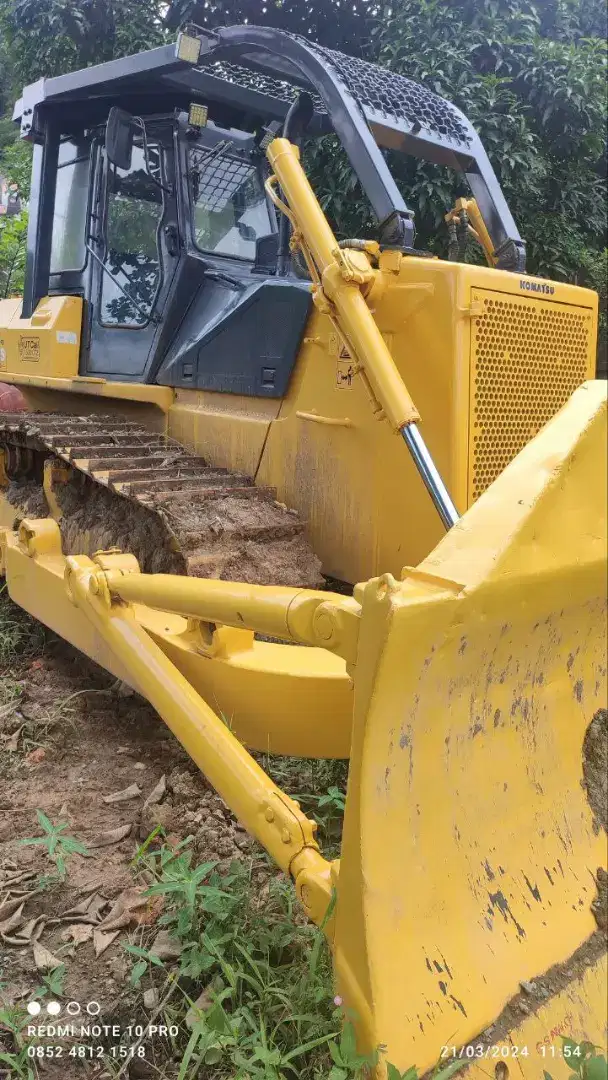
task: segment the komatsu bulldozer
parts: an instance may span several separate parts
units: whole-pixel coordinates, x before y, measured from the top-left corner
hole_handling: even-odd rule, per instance
[[[606,813],[598,763],[606,730],[606,405],[604,384],[594,381],[598,297],[589,290],[528,275],[524,245],[478,135],[460,109],[403,76],[269,27],[237,26],[212,32],[188,27],[175,44],[27,86],[14,114],[34,152],[24,296],[0,302],[0,530],[2,567],[12,599],[148,699],[244,825],[292,878],[305,910],[331,941],[337,987],[365,1050],[382,1047],[376,1076],[465,1059],[475,1076],[568,1076],[559,1036],[602,1046],[606,1036]],[[315,839],[316,824],[261,769],[248,751],[350,759],[341,860],[324,860]],[[399,153],[460,172],[468,192],[444,210],[451,259],[416,249],[415,218],[390,170]],[[346,155],[376,226],[360,237],[336,239],[309,181],[304,163],[315,141],[332,133]],[[484,258],[465,262],[469,244]]]

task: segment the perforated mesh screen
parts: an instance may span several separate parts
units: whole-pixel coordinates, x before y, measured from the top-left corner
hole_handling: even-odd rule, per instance
[[[285,81],[275,79],[234,63],[228,63],[224,61],[216,61],[205,66],[205,68],[210,74],[218,78],[258,92],[286,103],[291,103],[300,92],[300,88]],[[324,107],[319,99],[315,99],[315,108],[317,112],[325,112]]]
[[[547,301],[523,299],[475,289],[472,298],[483,302],[483,314],[474,320],[471,341],[471,425],[469,459],[469,502],[476,500],[516,455],[566,402],[572,393],[590,374],[592,315],[589,309]]]
[[[203,203],[209,211],[222,211],[252,172],[251,163],[225,155],[216,158],[206,164],[203,156],[196,162],[197,168],[195,200]]]
[[[314,51],[324,60],[332,65],[341,80],[363,109],[382,114],[389,121],[404,121],[426,128],[441,137],[448,138],[458,143],[470,143],[470,136],[458,113],[451,104],[429,90],[400,74],[314,43],[298,35],[289,35],[284,31],[285,35],[295,38]],[[287,82],[263,75],[237,64],[216,61],[208,65],[209,72],[213,75],[288,103],[298,94],[299,88]],[[315,110],[320,113],[327,111],[320,99],[314,95]]]
[[[306,43],[330,63],[363,108],[379,112],[390,119],[405,120],[425,127],[439,136],[468,144],[470,140],[469,134],[458,113],[451,104],[429,90],[400,74],[367,62],[318,45],[313,45]]]

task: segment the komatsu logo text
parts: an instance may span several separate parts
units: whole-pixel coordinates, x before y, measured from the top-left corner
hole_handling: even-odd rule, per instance
[[[537,282],[527,279],[520,279],[520,289],[522,290],[553,295],[555,291],[554,285],[542,282]]]

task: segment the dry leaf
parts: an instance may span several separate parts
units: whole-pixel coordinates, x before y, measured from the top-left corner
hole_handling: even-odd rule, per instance
[[[112,932],[105,933],[98,929],[93,930],[93,940],[95,956],[98,957],[109,947],[119,934],[119,929]]]
[[[75,907],[63,913],[58,919],[52,920],[56,923],[66,923],[76,922],[84,924],[95,925],[100,922],[100,913],[103,908],[107,906],[108,902],[104,897],[96,893]]]
[[[104,930],[112,930],[126,927],[138,921],[136,914],[137,910],[147,906],[148,898],[143,894],[144,890],[139,887],[129,887],[122,892],[114,903],[110,911],[100,924],[100,928]]]
[[[201,1015],[209,1009],[214,1002],[211,995],[212,987],[210,983],[201,993],[186,1013],[185,1019],[185,1023],[188,1028],[192,1028],[201,1018]]]
[[[39,916],[39,917],[31,919],[18,930],[16,937],[23,944],[38,940],[43,930],[46,923],[46,916]]]
[[[166,778],[163,774],[160,779],[151,792],[145,801],[143,807],[144,809],[150,806],[160,803],[166,793]]]
[[[119,842],[127,837],[131,831],[132,824],[126,824],[102,833],[96,838],[88,843],[89,848],[94,849],[112,845]]]
[[[150,954],[162,960],[167,960],[178,959],[182,951],[182,947],[179,941],[176,937],[172,936],[170,932],[166,930],[161,930],[157,935],[153,944],[149,951]]]
[[[9,716],[16,711],[19,706],[19,699],[17,698],[10,701],[4,705],[0,707],[0,720],[2,720]]]
[[[87,915],[99,922],[101,910],[108,905],[108,900],[103,896],[98,893],[96,893],[91,897],[87,911]]]
[[[35,895],[36,889],[27,893],[22,893],[19,895],[3,902],[0,906],[0,922],[5,920],[17,910],[21,904],[26,902],[31,896]]]
[[[47,973],[60,966],[60,961],[45,947],[37,942],[33,945],[33,953],[35,965],[37,970],[42,973]]]
[[[141,795],[141,791],[137,784],[134,783],[123,790],[106,796],[102,796],[102,800],[107,804],[113,804],[123,802],[137,797]]]
[[[22,724],[12,735],[4,737],[5,743],[5,749],[9,752],[16,752],[18,749],[19,738],[24,727]]]
[[[0,885],[4,888],[12,887],[17,884],[24,881],[36,877],[36,871],[32,870],[24,870],[12,873],[2,878]]]
[[[93,886],[88,896],[87,896],[78,904],[62,913],[60,918],[64,919],[73,916],[85,915],[89,913],[92,905],[99,897],[99,893],[95,891],[95,886]]]
[[[71,924],[62,931],[61,937],[63,941],[67,941],[72,940],[75,946],[90,940],[94,933],[92,924]]]
[[[156,922],[163,910],[166,899],[162,896],[158,896],[153,898],[148,898],[148,902],[145,909],[137,913],[135,922],[140,926],[151,926]]]
[[[24,906],[24,902],[21,902],[18,908],[6,919],[0,922],[0,933],[5,934],[9,934],[21,924],[22,920],[22,913]]]

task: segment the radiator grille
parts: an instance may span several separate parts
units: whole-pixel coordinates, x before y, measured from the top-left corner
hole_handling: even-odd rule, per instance
[[[474,289],[472,299],[483,302],[482,314],[473,320],[471,342],[471,440],[469,458],[469,502],[475,501],[514,457],[565,403],[573,391],[591,374],[590,360],[593,320],[591,309],[536,299],[532,300]]]

